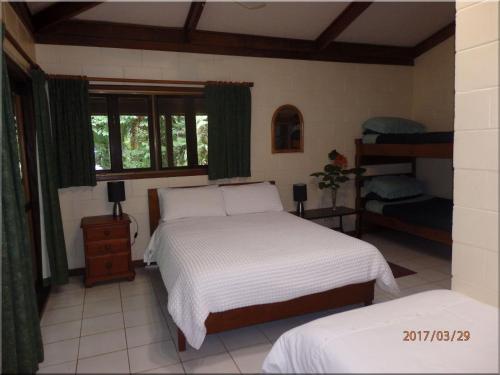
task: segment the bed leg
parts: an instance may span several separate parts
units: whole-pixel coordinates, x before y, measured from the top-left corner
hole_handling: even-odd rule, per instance
[[[364,301],[364,306],[369,306],[373,304],[373,301],[371,300],[367,301]]]
[[[177,330],[178,340],[178,348],[179,352],[182,352],[186,350],[186,339],[182,331],[178,328]]]

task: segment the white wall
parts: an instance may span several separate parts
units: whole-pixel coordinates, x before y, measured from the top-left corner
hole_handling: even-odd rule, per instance
[[[275,179],[286,208],[293,209],[292,194],[292,184],[296,182],[307,182],[309,197],[306,207],[317,207],[328,204],[329,195],[320,193],[309,174],[322,168],[327,161],[327,154],[333,147],[346,154],[352,166],[355,151],[354,139],[361,135],[360,124],[370,116],[383,115],[411,117],[412,67],[355,64],[259,58],[237,57],[150,51],[84,47],[37,45],[36,50],[38,63],[48,73],[111,77],[195,80],[219,80],[252,81],[256,84],[252,89],[252,180]],[[84,263],[80,218],[84,216],[110,213],[110,206],[106,201],[105,184],[100,182],[96,188],[75,188],[61,190],[60,195],[70,268],[82,267]],[[202,184],[208,183],[205,176],[194,177],[130,180],[126,181],[127,199],[123,208],[138,219],[142,231],[133,250],[133,259],[141,259],[149,237],[146,192],[147,187]],[[304,154],[271,154],[270,128],[273,111],[282,104],[293,104],[303,112],[305,136]],[[340,204],[354,205],[354,190],[352,184],[342,188],[338,198]]]
[[[451,37],[420,56],[416,59],[413,74],[413,86],[412,115],[413,119],[426,125],[429,131],[453,131],[454,125],[455,77],[455,38]],[[417,163],[417,179],[423,181],[429,194],[444,198],[453,199],[453,164],[451,159],[436,159],[418,158]]]
[[[456,54],[455,140],[454,159],[455,174],[454,193],[455,198],[453,231],[452,288],[488,303],[498,306],[499,294],[498,274],[499,260],[498,216],[499,126],[498,114],[499,92],[499,2],[481,2],[479,3],[457,3]]]

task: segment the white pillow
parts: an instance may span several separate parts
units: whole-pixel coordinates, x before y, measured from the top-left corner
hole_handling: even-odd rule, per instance
[[[220,216],[226,216],[222,193],[219,187],[215,186],[208,186],[189,188],[163,188],[157,190],[159,199],[161,220],[168,222],[177,219],[195,217]]]
[[[231,186],[221,186],[226,211],[228,215],[234,215],[275,211],[283,211],[283,206],[276,186],[267,182],[262,183],[250,184]]]

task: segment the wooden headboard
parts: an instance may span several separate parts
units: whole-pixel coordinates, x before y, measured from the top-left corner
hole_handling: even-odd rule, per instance
[[[160,212],[158,193],[157,192],[158,188],[154,188],[152,189],[148,189],[148,200],[149,214],[150,234],[152,235],[159,223],[161,217]],[[217,186],[225,186],[253,184],[263,182],[261,181],[254,182],[247,182],[239,183],[221,184]],[[177,187],[182,188],[197,187],[208,186],[206,185],[199,186],[193,186]],[[275,181],[268,181],[272,184],[275,184]]]

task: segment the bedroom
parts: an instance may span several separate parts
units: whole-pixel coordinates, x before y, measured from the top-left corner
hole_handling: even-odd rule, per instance
[[[144,268],[143,258],[150,239],[151,220],[147,189],[245,182],[274,181],[285,211],[294,211],[293,183],[307,183],[306,210],[332,207],[332,194],[318,188],[318,181],[309,175],[328,163],[328,153],[334,149],[347,157],[349,168],[356,165],[356,139],[362,137],[362,123],[371,118],[383,116],[406,118],[425,124],[429,132],[454,131],[455,135],[453,167],[450,159],[417,158],[414,172],[424,182],[426,194],[454,199],[453,247],[364,223],[361,239],[375,245],[389,261],[417,273],[395,279],[405,295],[429,289],[450,288],[487,303],[498,306],[498,143],[498,59],[498,3],[457,4],[457,31],[450,34],[448,25],[455,20],[455,3],[378,3],[350,6],[346,3],[291,4],[263,3],[193,3],[182,2],[149,4],[84,3],[79,5],[39,3],[2,4],[6,35],[5,50],[9,60],[26,71],[37,64],[50,80],[89,76],[92,116],[108,115],[109,125],[120,115],[120,102],[139,90],[142,97],[141,108],[126,115],[160,116],[176,104],[167,100],[173,94],[196,98],[207,82],[247,82],[251,95],[250,176],[209,181],[206,167],[193,166],[193,143],[181,169],[169,168],[172,154],[152,153],[150,161],[158,170],[125,173],[121,170],[97,172],[97,185],[62,188],[57,193],[64,236],[52,240],[62,242],[71,282],[57,293],[54,285],[42,317],[42,331],[57,338],[45,340],[46,361],[39,365],[42,371],[103,372],[108,364],[113,372],[162,371],[244,371],[246,365],[260,364],[279,334],[305,320],[279,321],[240,331],[210,335],[199,351],[190,348],[176,361],[164,353],[178,337],[173,326],[173,337],[156,315],[167,294],[157,270]],[[108,200],[108,180],[124,181],[123,212],[131,215],[131,258],[136,275],[134,282],[115,280],[85,289],[82,278],[86,265],[82,218],[111,214],[114,204]],[[302,152],[273,152],[272,119],[278,107],[288,104],[295,106],[302,116]],[[300,50],[343,14],[350,22],[325,38],[333,53],[310,57]],[[334,43],[357,43],[413,47],[440,31],[437,37],[423,45],[418,57],[408,57],[404,48],[357,50]],[[25,127],[27,175],[35,182],[33,125],[26,116]],[[355,208],[357,191],[352,179],[337,190],[337,205]],[[185,41],[167,34],[160,40],[152,32],[167,31],[143,26],[193,27]],[[112,153],[121,143],[115,132],[107,147],[111,170],[124,161]],[[44,280],[50,273],[51,264],[37,252],[37,278]],[[257,40],[240,34],[303,40],[291,47],[276,39]],[[96,21],[144,25],[108,30]],[[126,315],[139,317],[142,310],[142,323],[128,328],[123,321]],[[343,217],[346,232],[356,230],[354,215]],[[208,31],[228,33],[234,37],[209,40]],[[412,173],[411,160],[390,173]],[[375,303],[391,299],[390,294],[376,290]],[[149,138],[151,151],[165,140],[154,135]],[[92,323],[106,325],[87,332],[81,327]],[[327,218],[320,222],[327,226],[338,225],[338,219]],[[57,319],[57,310],[79,318]],[[41,242],[41,233],[34,231],[34,244]],[[135,332],[138,341],[130,345],[130,332]],[[151,292],[159,290],[160,304]],[[95,341],[110,342],[101,349]],[[34,220],[35,229],[47,225]],[[33,34],[29,29],[30,18],[35,25]],[[47,289],[42,287],[40,293],[42,301]],[[85,177],[88,171],[73,171]],[[89,354],[78,352],[89,346]],[[115,362],[128,367],[112,367]],[[126,308],[127,303],[141,307]],[[369,167],[365,175],[375,172]]]

